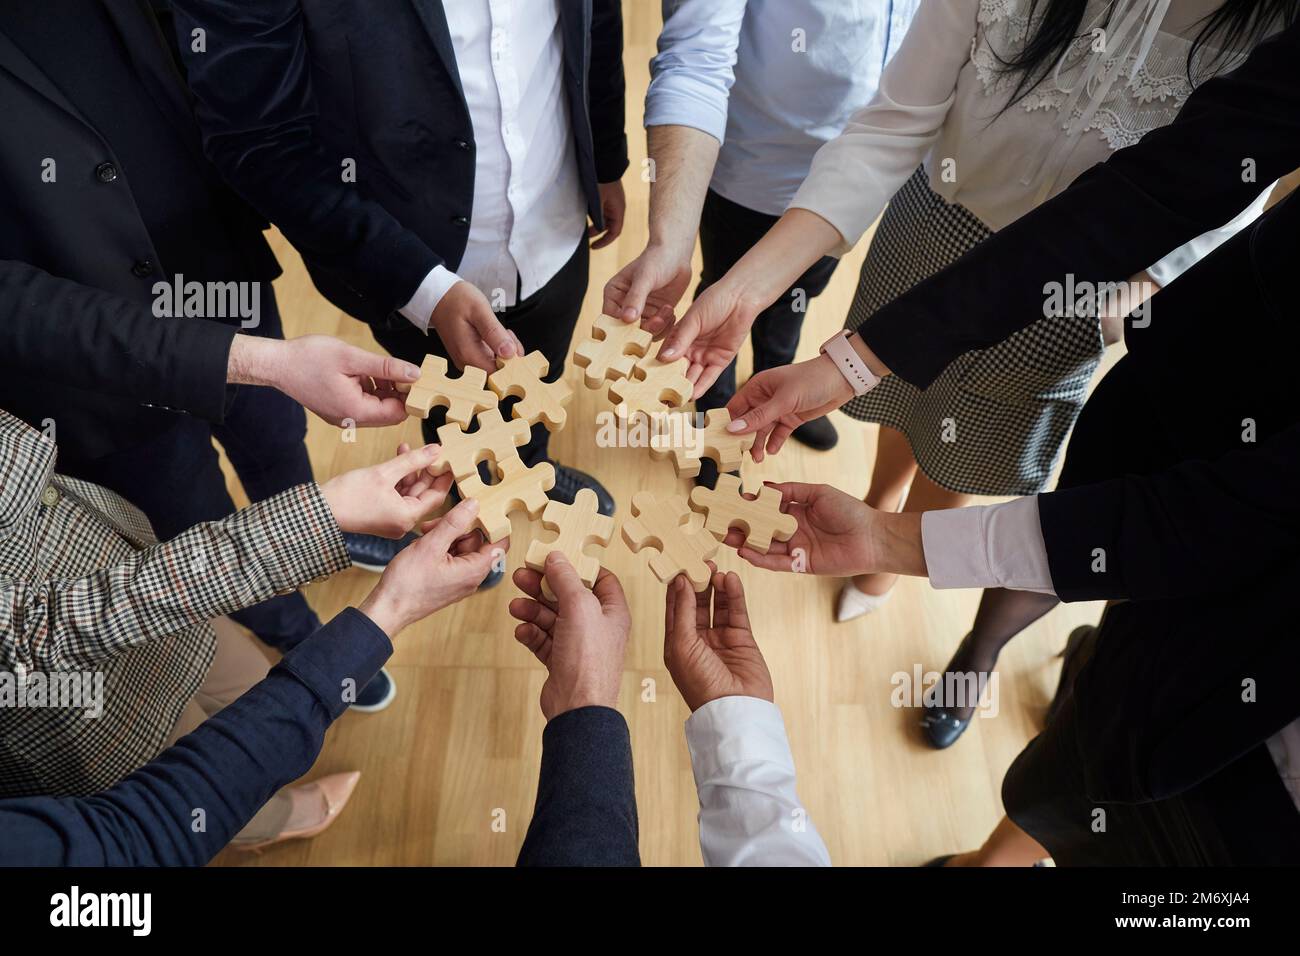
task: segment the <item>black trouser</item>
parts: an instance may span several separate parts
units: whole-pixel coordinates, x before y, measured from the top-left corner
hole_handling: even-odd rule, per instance
[[[824,257],[811,267],[772,305],[759,314],[751,330],[754,373],[789,364],[794,360],[807,302],[824,291],[839,261],[832,257]],[[700,230],[703,264],[701,279],[696,295],[721,278],[763,237],[779,218],[761,213],[735,203],[709,190],[703,207]],[[696,402],[697,411],[703,411],[724,406],[736,391],[736,363],[734,359],[716,381]]]
[[[528,352],[540,351],[549,362],[548,381],[555,381],[563,374],[564,365],[588,285],[589,250],[585,237],[572,256],[561,269],[542,289],[499,314],[503,326],[517,336]],[[427,353],[449,357],[445,347],[435,331],[424,335],[403,317],[395,314],[384,327],[372,326],[376,341],[393,355],[419,365]],[[519,449],[521,459],[529,466],[547,459],[548,433],[542,422],[533,425],[531,441]],[[425,442],[437,442],[437,428],[446,423],[445,408],[435,407],[421,425]],[[517,399],[510,399],[502,404],[507,410]]]

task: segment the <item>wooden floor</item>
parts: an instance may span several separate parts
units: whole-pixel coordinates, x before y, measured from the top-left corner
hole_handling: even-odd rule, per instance
[[[839,580],[754,571],[725,550],[719,565],[740,571],[791,738],[803,800],[838,865],[914,865],[933,855],[977,846],[1001,815],[999,791],[1004,770],[1037,729],[1059,671],[1054,656],[1071,627],[1099,616],[1096,604],[1058,609],[1010,646],[1002,657],[999,714],[975,723],[956,747],[940,754],[921,743],[914,711],[891,706],[892,674],[941,668],[972,620],[978,593],[935,592],[920,580],[905,580],[883,611],[846,625],[833,624],[832,607]],[[228,851],[217,859],[221,865],[510,865],[514,860],[532,814],[544,722],[537,703],[545,672],[514,640],[506,607],[515,590],[508,581],[402,633],[390,666],[399,688],[394,705],[378,715],[345,715],[332,729],[313,776],[353,769],[363,771],[360,785],[340,821],[314,840],[278,847],[254,857]],[[634,751],[643,863],[649,865],[699,865],[696,795],[682,729],[688,713],[662,664],[663,589],[643,562],[616,540],[605,563],[623,579],[634,616],[620,707],[629,722]],[[647,186],[639,177],[645,146],[640,114],[659,22],[658,3],[625,2],[630,149],[628,225],[618,243],[593,255],[591,283],[578,331],[582,335],[599,311],[601,286],[646,240]],[[635,489],[688,491],[667,462],[651,462],[643,449],[596,449],[594,419],[604,400],[568,368],[577,393],[566,429],[551,441],[556,459],[597,475],[617,497],[621,518]],[[759,466],[746,462],[748,477],[829,483],[859,496],[866,490],[877,430],[834,414],[843,439],[831,453],[813,453],[794,443]],[[286,273],[276,286],[288,336],[322,331],[376,349],[366,327],[330,306],[314,289],[292,249],[276,236],[275,247]],[[400,427],[363,431],[349,444],[335,428],[313,419],[307,442],[320,479],[387,458],[400,440],[420,441],[415,419]],[[812,304],[800,358],[809,356],[846,316],[866,242],[843,261],[827,291]],[[363,598],[377,577],[352,569],[307,591],[323,620]],[[534,527],[516,518],[509,568],[518,567]]]

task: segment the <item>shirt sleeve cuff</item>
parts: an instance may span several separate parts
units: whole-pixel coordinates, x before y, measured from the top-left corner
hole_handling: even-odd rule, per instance
[[[684,726],[697,789],[728,775],[735,766],[762,763],[769,764],[793,777],[794,764],[781,712],[774,703],[757,698],[742,696],[726,696],[705,704],[689,717]]]
[[[922,542],[931,585],[936,588],[978,588],[999,587],[1050,594],[1054,593],[1040,521],[1037,496],[1030,496],[995,505],[926,512],[922,518]]]
[[[717,139],[720,144],[724,143],[727,122],[726,91],[721,93],[722,107],[711,102],[713,91],[705,88],[696,93],[676,89],[658,88],[652,83],[646,98],[643,124],[647,128],[654,126],[677,125],[697,129]]]
[[[436,265],[425,277],[409,302],[398,311],[423,332],[427,333],[432,313],[450,288],[462,279],[442,265]]]
[[[348,607],[286,655],[281,665],[293,673],[317,698],[333,719],[337,718],[346,710],[389,658],[393,649],[388,636],[361,611]]]

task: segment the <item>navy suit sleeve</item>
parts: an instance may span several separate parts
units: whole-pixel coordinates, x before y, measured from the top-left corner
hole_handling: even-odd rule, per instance
[[[544,732],[540,778],[533,816],[517,861],[519,866],[639,866],[638,829],[630,740],[626,723],[619,711],[603,707],[583,707],[552,718]]]
[[[328,156],[313,133],[318,111],[311,83],[311,54],[307,46],[300,0],[172,0],[177,35],[207,154],[233,188],[262,215],[274,223],[294,246],[349,286],[357,294],[391,312],[408,303],[427,273],[444,261],[379,203],[365,196],[357,183],[343,182],[342,156]],[[196,28],[206,31],[206,52],[191,50],[191,34]]]
[[[591,35],[591,59],[589,79],[590,112],[597,180],[601,183],[615,182],[621,178],[629,164],[627,139],[625,129],[625,78],[623,64],[623,35],[622,6],[620,0],[593,0]]]
[[[926,388],[959,355],[994,345],[1044,316],[1045,284],[1064,283],[1069,273],[1079,282],[1123,282],[1190,240],[1229,221],[1252,202],[1263,188],[1300,166],[1300,27],[1299,23],[1258,47],[1243,66],[1196,89],[1172,124],[1152,132],[1079,177],[1069,189],[986,240],[953,265],[877,311],[860,326],[861,337],[895,374],[917,387]]]
[[[141,304],[115,294],[52,275],[27,263],[0,259],[0,355],[6,368],[64,385],[185,411],[215,423],[224,420],[229,352],[237,328],[204,319],[159,319]]]
[[[325,731],[346,708],[341,687],[348,678],[363,688],[393,650],[387,636],[362,613],[349,607],[296,648],[256,686],[154,760],[108,790],[87,798],[36,797],[0,801],[0,866],[81,866],[202,865],[218,853],[278,789],[307,772],[319,754]]]

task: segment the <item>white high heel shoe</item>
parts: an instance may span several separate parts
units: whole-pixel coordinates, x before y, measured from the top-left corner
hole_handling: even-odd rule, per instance
[[[838,597],[835,615],[836,623],[844,623],[877,611],[888,601],[892,593],[892,589],[881,595],[871,595],[860,591],[853,583],[851,578],[844,583]]]

